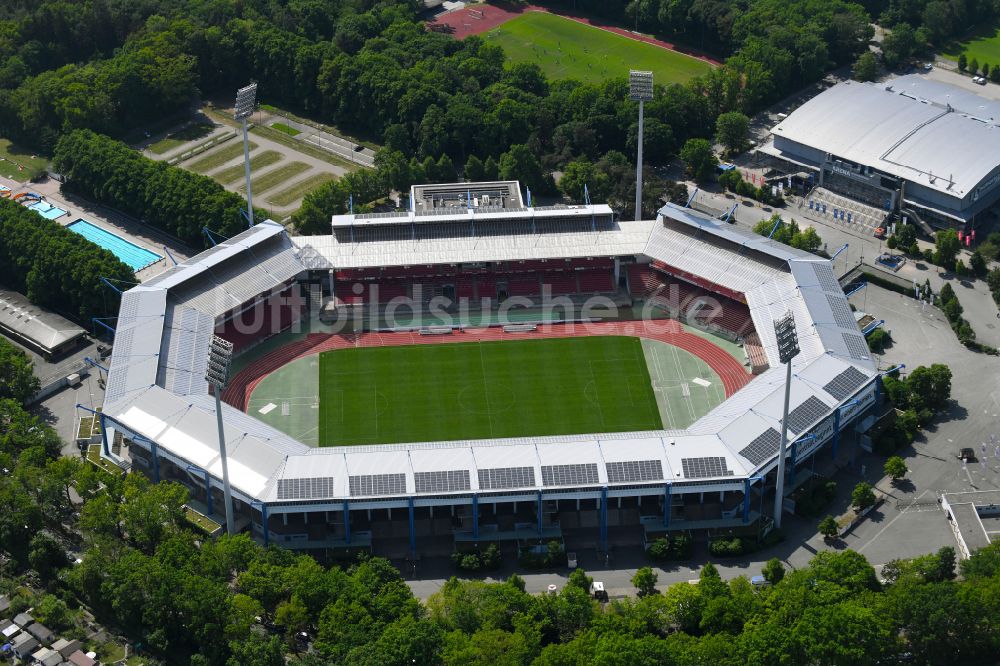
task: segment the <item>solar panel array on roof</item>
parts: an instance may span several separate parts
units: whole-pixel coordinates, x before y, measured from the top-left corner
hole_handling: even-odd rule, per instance
[[[483,490],[532,487],[536,485],[535,481],[534,468],[529,466],[523,467],[493,468],[478,469],[479,488]]]
[[[406,494],[406,486],[405,473],[349,476],[349,488],[351,496],[396,495]]]
[[[831,294],[827,294],[826,299],[832,311],[835,322],[839,327],[849,329],[857,329],[857,323],[848,303],[847,299],[842,296]]]
[[[826,415],[830,409],[826,404],[814,396],[810,396],[807,400],[791,411],[788,416],[788,429],[795,433],[801,433],[805,432],[807,428],[818,421]]]
[[[543,486],[562,486],[582,484],[595,484],[599,483],[598,469],[596,463],[587,463],[583,464],[574,464],[541,466]]]
[[[842,336],[845,343],[852,358],[860,360],[866,360],[870,358],[868,347],[864,337],[860,334],[850,333],[843,333]]]
[[[832,292],[836,293],[840,291],[840,286],[833,273],[831,266],[827,263],[813,263],[813,269],[817,279],[824,291]]]
[[[682,458],[681,462],[684,477],[689,479],[696,478],[707,478],[729,476],[733,476],[734,472],[728,469],[727,462],[724,457],[701,457],[699,458]]]
[[[417,493],[428,492],[449,492],[470,490],[470,482],[469,469],[451,470],[424,472],[418,472],[414,473],[415,481],[415,489]]]
[[[334,479],[330,477],[316,477],[314,478],[301,478],[279,479],[277,486],[277,500],[296,500],[328,498],[333,496]]]
[[[740,451],[739,454],[755,465],[759,465],[777,454],[778,449],[780,445],[780,434],[775,428],[769,428],[757,437],[747,446]]]
[[[839,401],[843,401],[858,390],[868,379],[866,375],[853,366],[850,366],[835,377],[823,387],[825,391]]]
[[[637,460],[635,461],[613,462],[606,463],[608,483],[625,483],[663,480],[662,464],[660,460]]]

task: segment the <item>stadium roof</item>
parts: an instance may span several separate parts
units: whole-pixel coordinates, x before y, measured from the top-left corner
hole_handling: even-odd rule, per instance
[[[213,402],[202,377],[208,342],[217,317],[234,301],[279,289],[306,266],[318,268],[594,256],[643,255],[743,293],[772,367],[685,430],[337,447],[312,449],[226,404],[222,407],[234,490],[248,501],[283,502],[407,496],[436,496],[477,492],[524,492],[547,488],[612,486],[638,483],[736,484],[775,465],[778,445],[773,437],[781,418],[784,372],[778,363],[773,321],[790,309],[795,315],[802,352],[793,362],[790,431],[796,436],[830,425],[832,411],[863,390],[878,373],[828,261],[729,226],[684,208],[667,204],[654,221],[615,223],[609,228],[533,234],[531,225],[505,228],[482,238],[349,242],[336,236],[287,238],[279,224],[264,223],[127,292],[123,297],[103,412],[135,434],[157,443],[159,455],[221,476]],[[262,255],[275,264],[258,275]]]
[[[0,289],[0,330],[6,331],[13,337],[47,355],[53,354],[84,335],[85,330],[59,315],[46,310],[30,302],[25,296],[13,291]]]
[[[773,134],[862,165],[868,166],[960,199],[982,186],[983,182],[1000,164],[1000,105],[954,87],[908,76],[879,85],[849,81],[835,85],[803,104],[773,129]],[[782,148],[776,145],[769,149],[782,154]]]

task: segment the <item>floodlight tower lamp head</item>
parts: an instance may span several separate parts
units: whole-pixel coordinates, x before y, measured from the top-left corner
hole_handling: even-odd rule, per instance
[[[653,73],[649,71],[630,70],[630,99],[634,101],[651,101],[653,98]]]
[[[253,83],[249,85],[239,89],[236,97],[234,117],[236,120],[241,121],[250,117],[254,111],[257,88],[257,83]]]

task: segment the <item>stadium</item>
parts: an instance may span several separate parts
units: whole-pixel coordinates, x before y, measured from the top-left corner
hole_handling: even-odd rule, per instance
[[[773,160],[782,172],[789,175],[810,174],[814,183],[872,208],[866,211],[855,210],[855,215],[882,216],[898,213],[934,227],[961,228],[974,223],[994,206],[1000,196],[1000,163],[996,156],[1000,147],[1000,103],[951,85],[931,81],[917,75],[905,75],[879,84],[848,81],[837,84],[803,104],[772,129],[772,139],[758,151]]]
[[[233,343],[235,374],[223,394],[222,418],[237,525],[263,543],[330,553],[361,548],[392,557],[415,557],[496,542],[505,547],[560,539],[570,549],[645,542],[669,532],[707,533],[757,530],[766,524],[765,497],[773,493],[786,370],[779,364],[774,320],[792,312],[802,352],[793,360],[787,456],[789,484],[806,477],[818,457],[859,441],[879,400],[879,372],[829,262],[669,203],[650,221],[619,220],[607,205],[533,206],[516,182],[414,186],[409,211],[335,216],[327,236],[292,237],[274,221],[259,224],[123,293],[101,418],[104,457],[127,456],[134,469],[188,486],[195,508],[218,519],[222,512],[222,469],[214,398],[205,377],[214,335]]]

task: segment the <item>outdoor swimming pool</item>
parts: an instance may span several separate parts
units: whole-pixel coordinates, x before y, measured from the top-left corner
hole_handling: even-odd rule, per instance
[[[137,271],[161,259],[159,255],[136,245],[81,218],[76,220],[66,227],[72,231],[81,235],[98,245],[110,251],[134,270]]]
[[[52,205],[44,201],[37,201],[27,206],[28,208],[33,210],[47,219],[52,220],[56,219],[66,214],[67,211]]]

